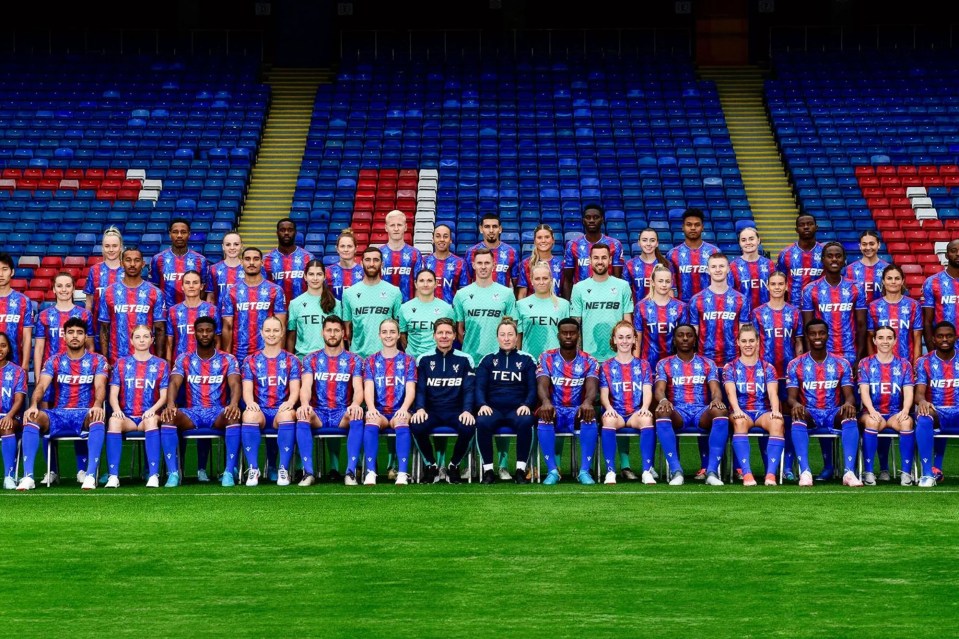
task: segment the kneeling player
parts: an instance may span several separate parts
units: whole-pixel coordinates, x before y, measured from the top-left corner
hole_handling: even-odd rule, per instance
[[[234,356],[215,348],[216,334],[216,322],[210,317],[199,317],[194,324],[194,335],[197,342],[197,352],[182,354],[175,362],[171,375],[167,404],[161,416],[161,443],[168,470],[167,488],[180,485],[179,458],[179,431],[198,429],[212,429],[225,431],[231,442],[239,436],[241,412],[239,406],[241,391],[241,378],[238,364]],[[238,453],[238,449],[228,456],[223,481],[223,485],[233,485]],[[174,403],[183,382],[186,382],[185,407],[179,410]],[[232,475],[228,480],[225,475]]]

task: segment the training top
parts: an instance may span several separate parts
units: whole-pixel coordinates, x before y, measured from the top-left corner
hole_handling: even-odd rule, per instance
[[[415,297],[401,305],[399,317],[400,333],[407,333],[407,346],[405,351],[415,359],[424,354],[433,351],[436,346],[433,336],[434,332],[434,323],[437,319],[444,318],[454,319],[453,307],[440,298],[436,297],[430,302],[423,302]]]
[[[520,405],[525,405],[532,411],[535,407],[537,399],[536,382],[536,373],[537,363],[530,354],[514,349],[506,351],[501,348],[497,351],[486,355],[482,360],[476,370],[476,406],[487,405],[496,410],[513,413]]]
[[[605,361],[615,354],[609,343],[613,327],[627,315],[633,312],[632,293],[627,283],[622,279],[611,276],[601,283],[591,278],[580,281],[573,286],[570,298],[570,316],[579,318],[582,326],[582,349],[600,361]]]
[[[570,303],[565,299],[560,297],[550,298],[540,298],[535,295],[530,295],[516,302],[519,331],[522,335],[522,349],[536,359],[545,351],[559,348],[558,333],[559,321],[570,316]]]
[[[475,389],[475,374],[473,368],[473,361],[469,355],[453,348],[445,354],[436,349],[432,353],[421,356],[417,364],[417,387],[413,410],[425,409],[429,413],[436,411],[445,414],[459,414],[463,412],[473,412]]]
[[[516,317],[515,298],[513,290],[494,282],[485,288],[473,283],[457,292],[453,305],[455,320],[464,323],[464,335],[462,349],[477,363],[485,355],[499,349],[496,337],[496,328],[503,316]]]
[[[368,357],[380,349],[382,345],[379,339],[379,328],[382,321],[388,318],[398,319],[403,298],[398,288],[382,279],[377,284],[369,285],[361,281],[343,292],[343,320],[352,323],[352,336],[350,347],[352,351],[364,358]]]

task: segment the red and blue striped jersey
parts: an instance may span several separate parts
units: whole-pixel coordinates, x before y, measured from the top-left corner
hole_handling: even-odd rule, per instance
[[[326,284],[338,301],[343,299],[343,291],[358,282],[362,281],[364,274],[362,264],[355,264],[351,269],[346,269],[337,263],[326,267]]]
[[[214,294],[214,300],[217,305],[225,295],[238,281],[242,281],[245,276],[242,263],[232,267],[221,260],[210,267],[210,271],[208,276],[206,289]]]
[[[232,341],[234,354],[239,359],[255,353],[264,348],[260,329],[264,320],[269,317],[286,312],[286,303],[282,289],[272,282],[265,280],[252,287],[244,281],[237,283],[222,300],[220,310],[221,318],[233,317],[233,326]]]
[[[410,356],[402,352],[391,358],[384,357],[382,352],[377,352],[367,358],[363,368],[365,380],[372,380],[374,387],[374,403],[377,410],[384,415],[392,415],[402,406],[405,396],[407,382],[417,382],[417,370],[416,361]]]
[[[112,269],[104,262],[100,262],[91,266],[88,272],[83,291],[88,296],[92,296],[91,312],[92,316],[95,341],[99,341],[99,318],[103,295],[106,289],[122,280],[124,272],[122,266]]]
[[[764,256],[760,256],[756,261],[750,262],[738,257],[730,262],[729,285],[747,297],[751,308],[757,308],[769,301],[768,278],[775,270],[772,261]]]
[[[551,401],[555,407],[577,407],[583,402],[583,392],[586,379],[590,377],[598,380],[600,375],[598,362],[590,355],[582,351],[578,351],[576,357],[571,361],[567,361],[562,355],[560,349],[553,349],[545,352],[540,356],[536,373],[536,378],[549,377],[552,384],[552,392]]]
[[[23,331],[34,326],[34,311],[32,302],[24,294],[12,290],[8,295],[0,298],[0,332],[6,333],[10,339],[11,351],[11,361],[21,362],[21,346]]]
[[[634,326],[641,335],[640,357],[649,362],[651,367],[655,367],[660,360],[669,354],[672,348],[672,337],[677,325],[686,321],[688,310],[687,305],[675,298],[670,298],[666,305],[661,306],[657,304],[650,298],[644,298],[635,304],[633,320]]]
[[[161,291],[151,283],[144,281],[136,287],[132,288],[120,281],[105,291],[100,310],[100,323],[110,323],[109,334],[109,354],[111,362],[115,362],[118,358],[133,354],[134,350],[130,337],[135,327],[142,324],[153,329],[155,323],[165,322],[167,308],[165,298]]]
[[[656,260],[651,263],[644,262],[639,256],[626,262],[623,272],[623,279],[628,283],[633,293],[633,300],[642,300],[652,291],[652,276],[654,268],[662,263]],[[668,264],[671,272],[673,269],[672,265]],[[675,282],[675,273],[673,273],[673,279]]]
[[[528,295],[534,294],[533,286],[531,280],[531,269],[534,264],[531,264],[532,257],[528,257],[523,259],[518,270],[517,287],[526,287]],[[558,296],[561,294],[561,286],[563,278],[564,258],[560,256],[552,256],[549,261],[553,282],[553,293]]]
[[[660,360],[657,364],[655,382],[666,382],[666,397],[675,405],[703,407],[708,405],[710,401],[710,395],[709,382],[719,381],[717,365],[712,361],[697,354],[687,363],[677,355],[672,355]]]
[[[402,249],[395,251],[387,244],[380,247],[382,254],[382,264],[381,268],[382,278],[400,289],[403,302],[409,301],[411,297],[415,296],[415,277],[423,267],[423,260],[420,250],[405,243]]]
[[[281,252],[278,248],[272,250],[263,256],[263,268],[266,278],[280,286],[285,298],[285,302],[290,302],[306,290],[305,275],[306,266],[313,258],[312,254],[297,246],[289,256]]]
[[[195,352],[186,353],[176,358],[171,375],[179,375],[184,378],[185,398],[185,406],[192,408],[221,408],[226,406],[228,398],[228,378],[233,375],[240,375],[239,366],[235,357],[217,349],[209,359],[202,358]]]
[[[614,357],[603,363],[601,367],[600,388],[608,388],[610,401],[615,411],[626,419],[642,407],[644,385],[652,385],[652,373],[648,363],[644,359],[634,358],[628,363],[621,363]]]
[[[870,304],[868,308],[867,319],[867,328],[870,332],[884,326],[891,326],[896,332],[896,356],[911,360],[914,346],[913,331],[921,331],[923,327],[923,320],[921,307],[917,301],[909,297],[904,296],[899,302],[892,304],[881,297]]]
[[[204,286],[201,290],[209,290],[207,279],[209,275],[209,265],[206,257],[193,250],[189,250],[183,255],[177,255],[170,249],[166,249],[152,258],[150,268],[150,281],[162,291],[165,297],[166,307],[172,306],[183,301],[182,278],[187,271],[194,270],[200,274],[201,282]]]
[[[823,277],[806,286],[803,290],[801,310],[805,312],[812,312],[814,317],[825,321],[829,327],[827,350],[834,355],[845,358],[851,362],[856,360],[856,312],[860,310],[866,311],[865,297],[861,285],[844,278],[834,287]]]
[[[955,355],[949,360],[942,360],[935,351],[926,354],[918,360],[915,368],[917,385],[923,384],[927,386],[926,399],[936,407],[954,408],[959,407],[959,358]]]
[[[767,385],[771,382],[778,381],[778,375],[772,365],[760,359],[756,364],[750,365],[745,364],[739,357],[724,366],[722,372],[723,383],[734,383],[736,390],[736,399],[741,409],[751,411],[770,411],[770,406]]]
[[[38,315],[35,330],[35,338],[40,339],[45,339],[42,357],[45,362],[51,355],[64,350],[66,346],[62,339],[62,326],[68,320],[75,317],[83,320],[87,327],[88,336],[94,336],[94,330],[91,313],[83,307],[75,305],[69,311],[61,311],[54,306],[43,309]]]
[[[182,302],[169,309],[167,321],[167,335],[176,337],[176,352],[172,355],[176,357],[188,351],[195,351],[197,347],[194,331],[194,323],[200,317],[211,317],[216,323],[216,334],[221,334],[221,324],[219,312],[213,304],[203,301],[195,307],[189,307]]]
[[[787,247],[780,253],[776,265],[776,270],[786,275],[789,287],[787,293],[789,302],[797,306],[801,305],[802,292],[809,283],[821,277],[823,272],[822,261],[823,244],[818,242],[811,250],[805,251],[796,242]]]
[[[493,280],[506,287],[512,287],[512,283],[516,281],[519,262],[518,254],[514,247],[504,243],[495,248],[488,247],[484,242],[479,242],[468,250],[465,258],[468,282],[471,283],[476,280],[472,265],[474,255],[476,251],[482,248],[490,248],[494,262]]]
[[[95,398],[94,385],[96,376],[108,377],[108,366],[105,358],[98,353],[86,352],[78,359],[71,359],[66,351],[54,355],[44,363],[41,375],[47,375],[52,378],[51,385],[53,396],[51,407],[58,409],[92,408]]]
[[[899,357],[894,357],[890,363],[882,363],[875,355],[863,359],[859,362],[857,378],[860,385],[868,383],[870,396],[876,410],[883,415],[901,411],[903,406],[903,390],[908,386],[915,386],[915,377],[913,368],[909,360]]]
[[[786,303],[782,309],[774,309],[765,304],[753,310],[753,322],[760,334],[760,355],[763,360],[773,365],[779,379],[785,379],[788,364],[795,356],[795,337],[803,335],[803,326],[799,309],[793,305]]]
[[[699,339],[699,351],[705,358],[713,360],[719,367],[736,357],[737,347],[736,341],[738,336],[740,324],[750,322],[750,309],[749,302],[743,294],[732,288],[719,295],[707,287],[691,299],[687,311],[689,322],[697,327]]]
[[[110,385],[119,388],[119,405],[127,416],[139,417],[159,400],[160,391],[167,388],[169,383],[169,363],[165,360],[152,355],[147,361],[138,361],[133,355],[120,358],[111,370]]]
[[[840,407],[843,401],[842,386],[853,386],[852,365],[844,358],[828,354],[822,362],[817,362],[808,352],[790,361],[787,370],[787,388],[798,388],[801,401],[806,407],[824,410]]]
[[[583,235],[566,243],[564,257],[564,268],[574,269],[573,278],[573,284],[593,276],[590,259],[590,252],[594,244],[599,243],[606,244],[610,249],[611,256],[610,273],[613,267],[625,267],[622,243],[618,240],[604,234],[598,242],[591,242]]]
[[[27,381],[28,375],[24,369],[11,361],[7,361],[0,369],[0,379],[2,379],[2,384],[0,384],[0,415],[7,415],[12,408],[13,403],[16,394],[23,394],[26,398],[27,390]]]
[[[933,324],[943,321],[948,321],[956,325],[957,321],[959,305],[959,281],[950,276],[948,271],[944,270],[927,278],[923,285],[921,307],[934,309]]]
[[[323,349],[307,355],[303,360],[303,374],[313,374],[313,388],[311,404],[316,408],[332,409],[347,407],[353,400],[353,378],[364,376],[364,363],[362,358],[354,353],[345,351],[336,356],[329,356]]]
[[[883,296],[882,277],[883,270],[890,264],[886,261],[879,259],[875,265],[869,266],[865,265],[861,259],[847,265],[844,273],[844,277],[860,284],[863,289],[867,305],[879,298]]]
[[[708,257],[720,251],[717,247],[704,241],[698,249],[691,248],[684,242],[670,250],[666,256],[672,267],[675,277],[677,297],[683,301],[688,303],[694,295],[708,287],[710,280],[707,268]]]
[[[464,259],[452,254],[444,259],[438,259],[432,254],[424,257],[424,267],[433,271],[436,276],[436,287],[434,293],[435,297],[452,304],[456,292],[470,283],[468,277],[468,270]]]
[[[291,381],[297,381],[301,379],[302,366],[296,356],[282,349],[277,356],[272,358],[268,357],[262,352],[246,357],[243,363],[242,370],[243,381],[249,381],[253,383],[255,401],[261,408],[276,409],[289,398],[289,385]]]

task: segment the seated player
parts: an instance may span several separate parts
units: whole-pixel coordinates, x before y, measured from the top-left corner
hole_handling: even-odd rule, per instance
[[[738,344],[740,356],[724,366],[722,376],[730,408],[730,418],[733,428],[732,446],[737,465],[743,472],[743,486],[757,486],[756,481],[751,471],[749,438],[748,433],[754,427],[758,427],[769,433],[769,442],[767,447],[766,474],[764,482],[765,486],[776,486],[781,456],[784,450],[784,422],[780,407],[777,375],[774,366],[759,359],[759,333],[753,324],[745,324],[739,328]]]
[[[241,377],[238,363],[233,356],[216,348],[216,322],[210,317],[199,317],[194,324],[194,334],[197,344],[197,352],[188,352],[177,358],[172,370],[166,406],[161,415],[161,445],[168,469],[168,479],[164,487],[170,488],[178,486],[181,480],[179,469],[179,431],[189,431],[195,429],[235,430],[230,433],[231,438],[239,435],[241,412],[239,406],[241,395]],[[225,474],[234,475],[237,462],[237,452],[227,456]],[[179,409],[175,403],[181,387],[185,383],[185,406]],[[228,479],[224,479],[224,485],[230,485]]]
[[[936,459],[934,454],[935,430],[947,434],[959,434],[959,359],[956,355],[956,328],[950,321],[940,321],[933,327],[933,342],[936,349],[920,358],[916,365],[916,440],[921,466],[921,476],[918,483],[919,488],[934,487],[942,478],[942,458]]]
[[[669,485],[682,485],[684,478],[678,455],[676,431],[685,430],[708,435],[708,454],[705,480],[707,485],[719,486],[724,485],[719,476],[719,468],[729,434],[729,423],[727,407],[722,400],[722,392],[715,362],[696,353],[699,342],[695,327],[686,323],[676,326],[673,337],[673,354],[659,361],[657,365],[654,390],[656,425],[656,432],[669,467]]]
[[[530,483],[526,476],[532,440],[532,434],[536,419],[533,413],[536,403],[536,362],[530,354],[517,350],[518,335],[516,321],[509,317],[503,317],[497,330],[498,352],[485,355],[476,370],[476,402],[479,406],[476,423],[478,444],[483,458],[482,477],[481,484],[494,484],[497,476],[494,471],[493,440],[496,429],[503,426],[510,428],[517,436],[517,454],[516,469],[512,479],[518,484]]]
[[[41,435],[78,437],[86,433],[88,444],[88,460],[82,488],[86,490],[96,489],[97,469],[105,438],[104,411],[103,405],[106,397],[108,366],[105,357],[87,350],[87,321],[74,317],[63,323],[62,336],[67,348],[49,359],[44,364],[40,378],[34,390],[30,405],[26,411],[21,443],[24,459],[24,474],[16,490],[30,490],[35,488],[34,473],[35,459]],[[50,408],[41,410],[39,406],[48,388],[53,388]]]
[[[380,430],[393,427],[396,438],[396,453],[398,465],[396,485],[407,485],[409,481],[408,466],[411,449],[410,418],[410,409],[416,393],[417,375],[415,359],[398,349],[400,333],[398,321],[388,317],[380,323],[381,350],[368,357],[364,365],[364,396],[367,406],[364,431],[363,450],[366,466],[363,485],[375,485]]]
[[[296,421],[295,407],[299,397],[301,376],[301,364],[295,355],[281,348],[284,337],[283,326],[279,318],[272,316],[263,321],[260,332],[265,347],[255,354],[247,356],[242,365],[242,390],[245,407],[239,433],[226,431],[226,447],[228,456],[236,457],[241,443],[249,466],[246,483],[248,487],[258,486],[260,475],[258,462],[261,430],[275,427],[279,433],[281,423],[288,430]],[[311,468],[301,484],[307,486],[313,484],[313,474]],[[231,473],[225,473],[223,485],[233,486]],[[277,485],[289,485],[280,483],[279,471]]]
[[[617,445],[616,431],[624,427],[640,430],[640,448],[643,466],[642,477],[643,484],[655,484],[656,480],[652,472],[655,449],[655,431],[650,407],[653,395],[652,374],[646,361],[634,356],[637,344],[636,331],[631,322],[622,321],[615,325],[610,340],[616,355],[602,364],[600,368],[600,402],[603,407],[601,439],[603,456],[606,466],[605,484],[616,484],[615,460]]]
[[[147,325],[139,325],[134,328],[131,338],[134,354],[120,358],[111,370],[109,400],[112,411],[106,437],[106,451],[108,467],[107,488],[119,488],[119,470],[124,432],[143,431],[148,470],[147,488],[158,488],[160,467],[160,437],[158,413],[167,402],[167,390],[169,382],[169,365],[167,361],[151,354],[153,334]]]
[[[897,355],[897,331],[889,326],[880,326],[874,330],[873,341],[876,354],[861,360],[858,366],[858,382],[863,409],[859,419],[863,430],[863,484],[876,485],[876,476],[873,469],[878,446],[878,435],[882,430],[889,428],[899,433],[902,471],[901,485],[907,486],[913,483],[912,471],[915,442],[913,423],[910,414],[913,405],[915,380],[913,368],[908,360]]]
[[[12,361],[12,347],[9,336],[5,333],[0,333],[0,378],[3,382],[0,386],[0,446],[4,467],[4,489],[9,490],[16,489],[15,473],[17,462],[17,433],[21,429],[23,409],[26,402],[27,388],[27,374],[22,367]]]
[[[295,442],[300,452],[305,474],[301,485],[310,485],[306,478],[312,475],[312,431],[319,428],[348,430],[347,437],[348,465],[344,483],[348,485],[356,485],[355,474],[364,434],[364,428],[362,403],[364,399],[362,358],[344,348],[345,323],[339,316],[331,315],[322,320],[323,338],[325,346],[304,358],[300,398],[295,431],[279,429],[281,476],[287,476]]]
[[[791,429],[796,458],[800,469],[799,486],[807,487],[813,485],[808,456],[810,430],[831,434],[840,430],[844,466],[843,485],[859,488],[862,484],[855,471],[855,461],[858,453],[859,435],[853,391],[852,367],[846,359],[830,354],[827,350],[829,327],[824,320],[814,319],[806,323],[804,330],[810,351],[792,360],[787,367],[788,391],[787,405],[793,420]]]
[[[588,354],[577,349],[581,330],[579,321],[573,318],[565,318],[559,322],[558,330],[559,348],[547,351],[541,355],[537,372],[537,387],[540,404],[537,432],[548,472],[543,485],[556,485],[561,479],[557,461],[556,446],[556,433],[574,433],[578,424],[581,453],[580,467],[577,479],[582,485],[596,484],[589,471],[595,453],[598,434],[594,407],[597,398],[599,370],[596,360]]]

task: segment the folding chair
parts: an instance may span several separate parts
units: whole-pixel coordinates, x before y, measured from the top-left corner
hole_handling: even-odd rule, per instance
[[[49,477],[49,472],[54,455],[56,457],[57,465],[59,469],[59,453],[58,446],[60,442],[71,441],[71,442],[80,441],[86,441],[88,437],[71,435],[59,436],[52,436],[48,434],[43,437],[49,444],[46,457],[47,477]],[[45,486],[50,487],[51,482],[47,481]],[[99,466],[98,464],[97,472],[99,477]]]

